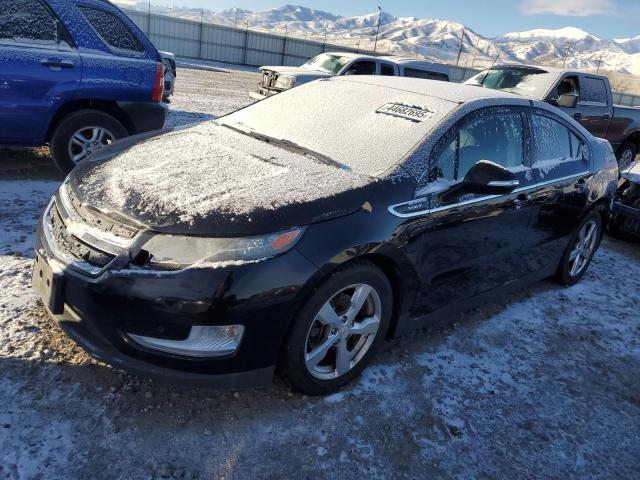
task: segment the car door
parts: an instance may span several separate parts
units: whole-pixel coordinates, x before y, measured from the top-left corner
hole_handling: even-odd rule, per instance
[[[579,112],[579,116],[575,118],[591,133],[595,136],[601,138],[606,138],[607,134],[612,118],[613,106],[608,103],[610,102],[606,84],[603,78],[587,75],[581,75],[580,79],[579,98],[578,102]]]
[[[40,0],[12,0],[0,14],[0,140],[6,143],[38,143],[42,142],[52,115],[59,106],[74,97],[81,75],[81,65],[79,55],[70,37],[49,6]]]
[[[413,313],[417,316],[427,315],[443,307],[457,303],[518,279],[522,274],[520,259],[531,215],[531,203],[526,193],[520,193],[519,189],[526,189],[534,185],[534,178],[528,165],[526,117],[521,109],[486,108],[469,115],[440,139],[433,151],[426,183],[420,186],[417,195],[429,199],[429,210],[412,217],[405,230],[411,240],[407,244],[407,251],[422,279],[423,288],[417,299]],[[465,194],[448,199],[448,193],[462,181],[471,167],[481,160],[494,162],[511,171],[519,182],[512,192],[504,195]]]
[[[568,123],[558,116],[546,110],[534,110],[531,115],[532,155],[532,170],[537,186],[531,193],[533,203],[532,222],[524,245],[534,262],[527,266],[532,271],[555,265],[566,248],[568,236],[578,227],[588,208],[588,180],[592,176],[586,139]]]

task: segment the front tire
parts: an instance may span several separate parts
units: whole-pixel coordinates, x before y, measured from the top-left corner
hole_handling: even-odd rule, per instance
[[[392,288],[385,274],[377,266],[365,261],[357,261],[345,268],[339,270],[330,277],[315,291],[299,313],[286,341],[281,359],[281,373],[296,391],[312,395],[323,395],[331,393],[353,380],[364,370],[385,338],[389,327],[393,304]]]
[[[602,218],[598,212],[594,211],[587,215],[576,230],[572,235],[569,244],[561,261],[555,278],[563,285],[570,286],[579,282],[586,272],[600,243],[602,232]]]
[[[120,122],[110,115],[100,111],[87,109],[74,112],[63,118],[55,130],[51,138],[51,153],[53,162],[60,171],[66,175],[74,168],[77,163],[89,157],[117,140],[128,136],[128,132]]]

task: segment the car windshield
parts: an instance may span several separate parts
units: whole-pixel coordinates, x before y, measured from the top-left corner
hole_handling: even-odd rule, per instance
[[[327,164],[339,165],[344,169],[371,176],[379,176],[395,165],[424,138],[426,134],[458,104],[425,95],[343,78],[339,80],[323,80],[303,85],[256,103],[219,119],[219,123],[284,148],[307,153],[317,161]]]
[[[337,55],[327,54],[322,54],[315,57],[301,66],[304,68],[315,70],[319,70],[327,73],[338,74],[342,69],[350,60],[350,58]]]
[[[515,93],[535,98],[539,98],[546,93],[552,84],[555,76],[543,70],[539,70],[528,68],[494,68],[479,73],[465,82],[468,85],[481,86],[487,88]]]

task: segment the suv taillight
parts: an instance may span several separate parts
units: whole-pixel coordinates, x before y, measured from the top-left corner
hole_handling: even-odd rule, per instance
[[[163,66],[161,62],[157,62],[156,72],[154,85],[152,93],[152,102],[160,102],[162,99],[164,87],[164,77]]]

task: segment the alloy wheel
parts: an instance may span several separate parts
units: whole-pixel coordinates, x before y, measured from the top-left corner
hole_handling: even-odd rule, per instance
[[[593,255],[595,251],[598,236],[597,232],[598,228],[596,221],[590,220],[583,225],[575,242],[574,248],[571,250],[569,258],[569,273],[572,277],[576,277],[583,272]]]
[[[308,330],[305,347],[305,364],[308,371],[313,377],[323,380],[335,379],[349,372],[367,353],[374,341],[380,327],[382,311],[381,301],[378,292],[370,285],[359,283],[347,287],[335,293],[318,311]]]
[[[69,142],[68,148],[69,156],[73,162],[75,164],[91,155],[112,143],[115,139],[113,134],[108,130],[102,127],[93,126],[89,127],[84,127],[73,134]]]

